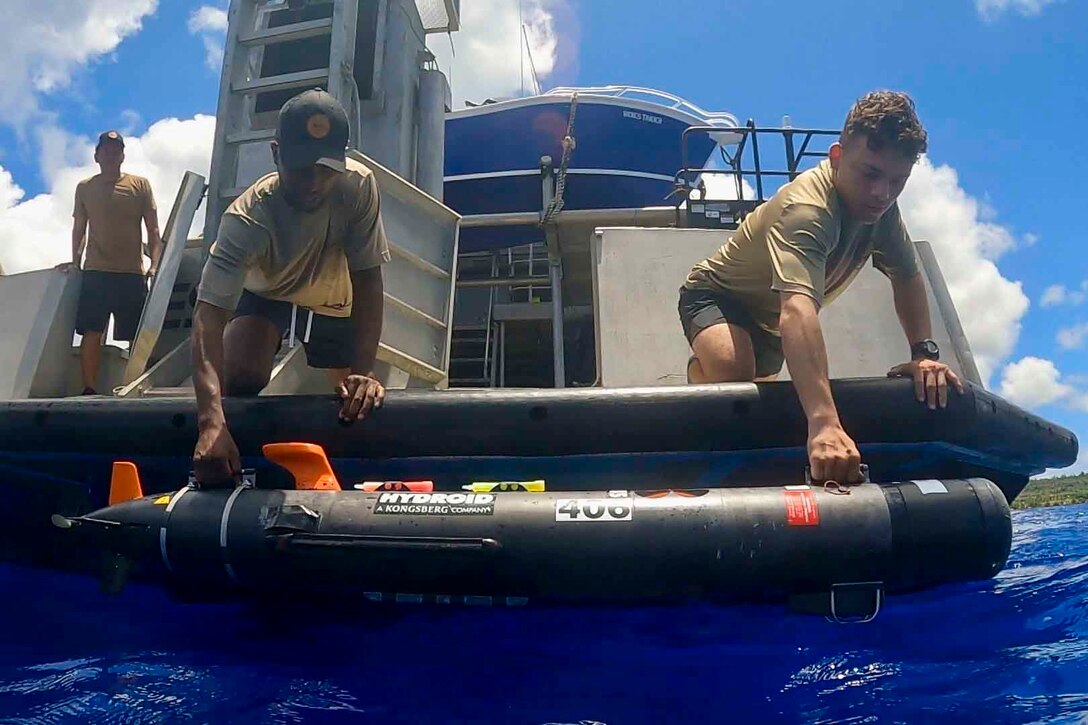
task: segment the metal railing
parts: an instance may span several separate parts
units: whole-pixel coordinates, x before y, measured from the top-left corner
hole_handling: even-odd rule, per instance
[[[682,111],[700,119],[709,124],[717,126],[717,130],[737,127],[739,122],[735,115],[725,112],[710,112],[682,98],[663,91],[643,87],[620,85],[591,87],[559,87],[551,89],[541,95],[550,96],[570,95],[576,92],[580,95],[591,95],[632,98],[646,101],[669,108]]]
[[[840,132],[836,130],[783,127],[758,127],[752,119],[746,125],[730,128],[714,125],[691,126],[683,132],[681,141],[682,167],[674,176],[674,194],[678,220],[680,207],[690,199],[692,191],[699,190],[703,199],[707,192],[704,177],[714,175],[730,176],[734,183],[734,198],[719,201],[737,201],[737,209],[744,213],[768,199],[764,181],[771,179],[793,180],[806,168],[805,162],[810,159],[827,158],[827,150],[810,150],[811,143],[819,137],[838,139]],[[725,146],[718,146],[725,168],[692,167],[689,150],[690,140],[695,135],[704,134],[712,136],[725,131],[733,133],[740,137],[731,153]],[[781,137],[785,168],[767,168],[759,146],[761,136],[765,139],[769,136]],[[746,200],[746,183],[751,179],[754,183],[755,198]]]
[[[496,287],[492,286],[489,289],[488,307],[485,324],[484,367],[484,377],[489,378],[493,381],[494,373],[491,366],[492,355],[492,338],[494,323],[494,314],[496,291]],[[493,254],[492,258],[491,277],[496,278],[498,270],[498,256]],[[492,382],[490,387],[494,387],[494,383]]]
[[[549,301],[551,290],[550,283],[540,284],[535,281],[543,275],[538,274],[538,267],[543,265],[547,269],[548,258],[546,251],[542,250],[543,244],[537,242],[506,249],[507,269],[511,278],[522,283],[509,285],[509,293],[512,301],[522,301],[531,303],[536,300],[534,293],[541,288],[548,290],[548,298],[544,300],[544,295],[539,299],[541,303]],[[525,274],[519,274],[518,269],[525,267]]]

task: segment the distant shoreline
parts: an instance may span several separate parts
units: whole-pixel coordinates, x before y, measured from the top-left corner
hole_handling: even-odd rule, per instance
[[[1032,480],[1012,505],[1012,509],[1022,509],[1057,506],[1079,504],[1088,502],[1088,474]]]

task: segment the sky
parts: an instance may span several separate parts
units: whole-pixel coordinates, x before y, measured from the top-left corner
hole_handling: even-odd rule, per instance
[[[462,0],[462,31],[430,37],[430,44],[452,83],[455,103],[531,92],[536,82],[527,69],[535,66],[540,87],[627,84],[666,90],[711,111],[729,111],[741,119],[774,126],[788,114],[794,127],[839,128],[852,102],[871,89],[888,88],[910,92],[929,134],[929,151],[916,168],[900,202],[911,236],[932,242],[988,388],[1088,438],[1088,265],[1078,213],[1085,187],[1075,163],[1088,156],[1088,136],[1075,127],[1088,112],[1088,4],[1081,0],[732,0],[625,0]],[[5,0],[7,33],[0,53],[0,186],[0,263],[9,274],[52,265],[68,258],[72,194],[77,182],[95,172],[91,147],[98,132],[115,127],[128,137],[126,169],[151,179],[163,224],[186,169],[207,175],[226,22],[226,0]],[[1088,470],[1088,450],[1074,469]],[[520,41],[523,22],[529,53]]]

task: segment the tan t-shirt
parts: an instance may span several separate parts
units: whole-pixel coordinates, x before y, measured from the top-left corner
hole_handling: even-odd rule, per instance
[[[760,327],[773,334],[778,334],[781,292],[803,293],[812,297],[819,306],[830,302],[845,289],[871,256],[875,267],[893,280],[913,277],[918,271],[914,249],[896,203],[875,224],[863,224],[849,219],[834,188],[830,163],[825,159],[816,167],[805,172],[748,215],[733,236],[715,254],[694,266],[685,283],[686,288],[725,291],[734,294],[746,308]]]
[[[350,272],[373,268],[389,261],[390,255],[380,213],[380,196],[374,175],[365,165],[347,158],[347,168],[337,180],[327,201],[314,212],[303,212],[289,206],[282,197],[278,174],[274,172],[259,179],[231,204],[223,216],[198,288],[198,299],[224,309],[235,310],[244,289],[265,298],[287,301],[330,317],[350,317],[352,301]]]
[[[80,182],[76,187],[74,216],[82,212],[88,220],[88,236],[84,268],[88,270],[143,274],[143,241],[141,223],[145,213],[155,211],[156,207],[150,183],[143,177],[122,173],[117,181],[104,180],[101,173]]]

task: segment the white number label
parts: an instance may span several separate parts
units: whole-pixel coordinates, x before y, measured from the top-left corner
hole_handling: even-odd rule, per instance
[[[633,507],[631,499],[609,498],[607,499],[558,499],[556,503],[555,521],[559,522],[574,521],[632,521]]]

